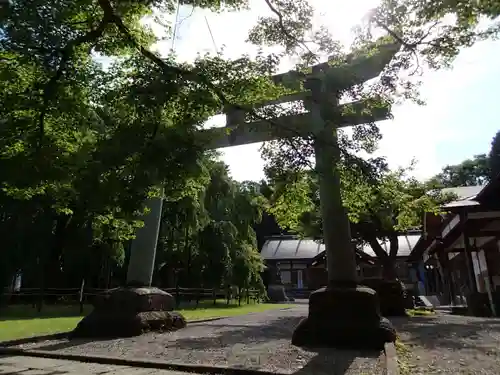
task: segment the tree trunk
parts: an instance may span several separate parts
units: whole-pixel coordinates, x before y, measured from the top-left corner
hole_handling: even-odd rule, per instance
[[[395,261],[388,256],[384,257],[383,257],[381,264],[382,264],[382,275],[385,280],[387,280],[392,281],[397,279],[397,275],[395,265]]]
[[[390,254],[388,254],[380,244],[378,240],[375,236],[370,236],[368,240],[369,243],[377,257],[380,264],[382,268],[382,277],[386,280],[396,280],[397,276],[395,268],[395,258],[391,258]]]
[[[62,269],[61,265],[66,235],[66,231],[71,218],[71,216],[58,216],[55,220],[55,227],[53,235],[53,241],[52,246],[48,249],[49,253],[44,258],[45,276],[44,282],[45,286],[57,288],[64,284],[62,281]]]
[[[191,247],[189,243],[189,227],[185,228],[184,240],[184,244],[185,252],[187,252],[186,272],[187,286],[187,287],[191,287],[192,285],[191,276],[191,272],[192,254]]]

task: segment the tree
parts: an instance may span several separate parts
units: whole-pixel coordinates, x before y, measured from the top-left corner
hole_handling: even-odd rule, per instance
[[[32,248],[35,263],[40,264],[40,285],[48,276],[54,285],[62,281],[60,260],[72,256],[67,250],[94,246],[108,250],[117,261],[123,258],[123,243],[132,238],[141,203],[158,180],[175,181],[190,173],[201,150],[195,146],[187,128],[159,126],[166,97],[160,98],[146,109],[144,88],[150,85],[150,81],[140,79],[153,67],[128,54],[127,44],[116,39],[102,15],[86,2],[60,2],[51,6],[39,1],[19,1],[13,3],[3,17],[3,37],[0,47],[3,103],[2,112],[2,192],[6,208],[3,223],[7,228],[13,224],[12,245],[4,253],[8,266],[4,277],[27,263],[19,264],[9,251],[15,249],[21,235],[33,237],[33,244],[21,244],[22,249]],[[141,5],[120,9],[124,18],[131,17],[131,33],[145,42],[153,40],[146,30],[137,29],[139,18],[150,11]],[[92,51],[105,51],[123,56],[124,60],[116,62],[111,71],[105,71],[89,56]],[[21,204],[27,208],[21,213],[17,210]],[[180,152],[168,152],[175,148]]]
[[[209,220],[199,207],[209,199],[196,194],[215,195],[197,186],[184,195],[191,182],[208,177],[202,164],[203,142],[196,134],[204,121],[224,108],[244,109],[254,117],[267,119],[285,110],[280,108],[253,109],[252,104],[276,98],[288,91],[268,79],[276,70],[282,57],[295,57],[300,70],[330,54],[333,64],[344,65],[347,54],[325,29],[312,27],[313,10],[307,1],[266,1],[272,15],[261,17],[249,35],[249,40],[259,46],[272,45],[282,47],[277,53],[226,59],[221,56],[199,56],[192,64],[178,63],[175,55],[161,56],[151,52],[151,45],[159,40],[140,19],[153,15],[152,8],[168,13],[175,12],[173,3],[159,0],[88,0],[47,2],[39,0],[18,0],[1,7],[0,62],[0,141],[1,205],[0,228],[5,243],[0,255],[2,284],[19,269],[36,271],[39,286],[101,274],[104,260],[119,266],[124,260],[125,247],[139,225],[145,198],[158,192],[160,185],[171,195],[169,220],[179,222],[174,239],[189,238],[186,250],[199,239],[200,228],[211,226],[211,236],[220,236],[222,231],[235,234],[230,250],[244,247],[235,244],[250,243],[250,231],[243,229],[249,219],[226,219],[216,204],[205,209],[212,215]],[[309,166],[313,139],[290,139],[271,143],[263,151],[273,178],[291,178]],[[400,95],[406,98],[414,98],[414,86],[398,77],[398,69],[406,67],[403,53],[383,73],[380,79],[364,91],[357,87],[341,94],[350,94],[353,99],[371,98],[374,104],[391,103]],[[376,160],[366,161],[354,156],[357,150],[373,151],[381,134],[373,123],[355,128],[352,137],[342,134],[340,147],[344,160],[369,178],[378,165]],[[407,35],[405,25],[414,33],[443,12],[421,12],[423,23],[411,23],[402,10],[385,1],[376,16]],[[470,8],[475,14],[496,15],[493,2],[458,7],[461,30],[469,30],[477,17],[467,24],[465,16]],[[248,5],[246,0],[204,1],[185,0],[180,3],[217,10],[240,9]],[[366,33],[355,44],[357,54],[369,53],[376,40]],[[71,276],[70,268],[76,269],[76,259],[85,260],[92,268],[86,275]],[[487,35],[470,37],[454,29],[445,35],[457,36],[462,46]],[[93,58],[97,55],[112,58],[111,68],[105,69]],[[383,40],[400,38],[389,30]],[[423,4],[428,11],[428,2],[412,2],[414,8]],[[435,53],[432,49],[425,51],[431,61]],[[399,15],[394,20],[387,16],[391,11]],[[447,46],[447,39],[442,36],[441,49]],[[413,51],[405,40],[408,56]],[[255,212],[249,209],[245,217],[250,218]],[[452,46],[448,54],[452,55],[458,50]]]
[[[366,38],[370,39],[373,32],[377,29],[387,33],[403,44],[403,59],[407,62],[400,67],[416,72],[421,70],[420,60],[421,56],[429,66],[434,69],[445,67],[450,67],[453,61],[463,48],[469,47],[478,41],[496,37],[500,30],[500,24],[497,18],[500,13],[500,5],[497,0],[491,0],[476,2],[465,0],[459,0],[451,2],[443,1],[431,2],[423,0],[385,0],[369,14],[364,30],[360,29],[360,41]]]
[[[353,50],[363,50],[380,34],[401,44],[402,50],[383,72],[378,82],[365,88],[368,96],[378,95],[391,104],[400,100],[414,100],[420,104],[424,103],[418,97],[416,73],[421,71],[421,58],[433,69],[449,67],[462,48],[470,46],[480,40],[496,36],[500,30],[496,18],[500,9],[496,1],[476,2],[465,1],[447,2],[432,2],[416,0],[385,0],[366,17],[365,23],[358,28],[358,37],[353,45]],[[364,211],[374,204],[382,204],[381,209],[387,210],[391,229],[381,225],[376,226],[377,230],[392,231],[405,228],[395,218],[401,215],[400,210],[408,213],[403,215],[409,226],[409,211],[405,207],[411,207],[418,203],[423,207],[431,204],[428,200],[433,199],[435,207],[445,197],[434,197],[435,181],[420,186],[415,182],[393,177],[380,177],[384,161],[379,159],[363,160],[356,155],[361,149],[370,154],[375,150],[380,136],[376,124],[369,125],[354,128],[355,134],[350,137],[339,131],[341,137],[340,148],[342,168],[347,171],[353,169],[360,174],[354,180],[360,184],[350,187],[355,191],[362,191],[380,198],[364,202],[359,192],[351,201],[350,216],[362,207]],[[267,162],[266,173],[275,186],[274,204],[272,211],[282,226],[288,226],[307,233],[305,226],[319,229],[320,218],[317,213],[318,203],[317,189],[311,159],[314,152],[312,138],[275,142],[264,147],[263,154]],[[251,35],[256,42],[284,46],[284,53],[306,55],[310,62],[318,58],[318,54],[312,52],[316,46],[320,50],[328,45],[334,61],[338,63],[345,57],[344,51],[328,37],[304,38],[303,30],[311,27],[308,16],[311,12],[303,2],[292,4],[285,1],[275,5],[274,13],[279,16],[274,19],[267,18]],[[287,17],[286,10],[301,9],[303,17],[296,21],[293,16]],[[357,89],[342,94],[357,97]],[[487,18],[490,22],[480,23],[481,16]],[[369,217],[373,219],[380,217],[371,213]],[[344,190],[344,202],[348,205],[346,194]],[[395,187],[402,189],[398,196]],[[383,203],[381,196],[390,201]],[[303,215],[309,215],[304,223]]]
[[[500,131],[495,134],[495,135],[491,143],[491,148],[488,157],[488,162],[490,170],[490,178],[492,179],[497,178],[500,172]]]
[[[238,286],[241,290],[249,288],[263,289],[260,274],[264,267],[258,251],[255,233],[252,227],[260,222],[262,211],[266,204],[266,200],[257,189],[258,185],[251,183],[238,183],[231,179],[228,173],[227,165],[217,160],[217,153],[202,157],[202,173],[198,178],[190,180],[177,195],[170,192],[163,209],[163,217],[157,262],[157,267],[167,279],[162,281],[167,284],[173,282],[177,285],[192,287],[203,286],[216,289],[233,285]],[[176,280],[168,280],[168,275],[177,275]]]
[[[489,181],[491,173],[490,166],[491,157],[488,158],[485,153],[484,154],[476,155],[471,159],[467,159],[456,165],[448,165],[443,168],[442,172],[433,177],[431,181],[442,187],[451,187],[470,186],[483,185]]]
[[[358,245],[366,244],[370,245],[383,269],[384,279],[393,280],[397,277],[394,267],[399,248],[398,235],[413,229],[420,229],[424,212],[440,212],[439,206],[453,198],[452,194],[443,194],[431,184],[420,182],[413,178],[408,176],[408,169],[402,169],[395,171],[382,170],[377,180],[367,181],[362,173],[354,173],[347,165],[343,170],[343,201],[348,213],[351,224],[351,232]],[[314,174],[308,173],[300,181],[290,185],[275,197],[272,211],[282,225],[289,225],[301,235],[322,238],[322,225],[319,207],[317,179]],[[385,251],[380,242],[388,242],[389,252]]]
[[[139,21],[152,13],[152,6],[167,12],[174,12],[169,2],[88,0],[49,3],[38,0],[20,0],[2,8],[0,50],[1,127],[0,132],[1,207],[0,230],[4,236],[4,246],[0,255],[2,285],[20,268],[28,279],[39,268],[39,285],[58,284],[69,278],[74,282],[77,278],[100,274],[101,265],[106,258],[118,266],[124,261],[124,247],[141,224],[142,203],[148,195],[157,194],[160,185],[173,195],[186,187],[187,182],[202,174],[199,161],[204,150],[196,131],[204,121],[231,101],[242,105],[274,97],[282,91],[267,79],[279,62],[272,56],[243,57],[234,60],[201,56],[192,64],[176,64],[174,54],[162,59],[148,50],[158,39]],[[198,2],[202,7],[240,7],[242,2]],[[93,266],[91,272],[82,267],[72,277],[70,271],[78,258]],[[111,68],[105,69],[93,58],[96,54],[112,58]]]
[[[424,213],[429,212],[441,212],[440,207],[455,198],[452,194],[444,194],[437,190],[433,184],[423,183],[408,175],[408,170],[400,169],[396,171],[384,173],[377,184],[365,184],[358,178],[346,178],[345,200],[355,237],[363,243],[368,243],[376,255],[383,268],[383,278],[391,280],[397,277],[395,270],[395,262],[399,249],[399,241],[398,236],[411,230],[420,230]],[[380,242],[388,242],[389,252],[386,252]]]

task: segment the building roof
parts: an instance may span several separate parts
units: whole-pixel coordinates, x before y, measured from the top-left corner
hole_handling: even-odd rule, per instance
[[[443,193],[452,193],[456,195],[457,196],[457,200],[470,200],[474,199],[477,195],[485,186],[486,185],[476,185],[474,186],[468,186],[456,187],[444,188],[440,191]]]
[[[271,238],[266,241],[263,246],[261,251],[261,255],[264,260],[311,260],[317,256],[325,250],[325,245],[313,239],[300,239],[283,236],[284,237]],[[398,256],[408,256],[416,243],[420,237],[420,233],[413,234],[401,235],[398,238],[399,245]],[[362,251],[369,256],[376,257],[374,252],[370,245],[364,245]],[[389,253],[389,242],[380,241],[383,249]]]
[[[373,265],[374,263],[374,259],[369,256],[365,254],[360,250],[356,249],[356,254],[355,252],[356,260],[357,262],[361,262]],[[324,263],[326,259],[326,251],[324,250],[321,252],[314,258],[313,259],[311,265],[315,266],[321,263]]]
[[[457,209],[461,208],[465,209],[469,207],[479,206],[480,207],[489,196],[496,196],[496,193],[500,187],[500,174],[495,178],[493,179],[485,185],[468,186],[442,189],[442,192],[451,192],[456,194],[459,199],[451,202],[443,206],[444,209],[448,209],[452,212]],[[416,245],[408,261],[414,262],[419,260],[422,258],[423,254],[433,242],[435,238],[430,236],[422,236]],[[453,217],[452,215],[447,215],[447,219],[443,220],[440,225],[439,232],[442,233],[443,226],[448,224]]]
[[[422,233],[416,233],[414,234],[410,234],[402,235],[398,236],[398,244],[399,246],[397,256],[409,256],[412,250],[419,239]],[[369,256],[376,257],[376,255],[370,245],[366,244],[368,245],[364,245],[362,250]],[[379,241],[383,249],[389,254],[389,241]]]
[[[261,255],[264,260],[272,260],[276,259],[289,260],[296,260],[301,259],[308,260],[312,259],[324,250],[325,250],[325,245],[318,242],[312,239],[301,239],[286,237],[281,238],[272,238],[267,240],[264,244],[261,251]]]
[[[453,201],[443,205],[443,208],[448,209],[463,207],[467,207],[478,206],[480,205],[480,203],[474,200],[456,200],[458,201]]]
[[[465,207],[476,206],[480,204],[476,199],[478,195],[485,187],[485,185],[478,185],[474,186],[468,186],[447,188],[441,189],[442,193],[452,193],[457,195],[458,199],[454,201],[448,203],[443,206],[443,208],[452,208]]]

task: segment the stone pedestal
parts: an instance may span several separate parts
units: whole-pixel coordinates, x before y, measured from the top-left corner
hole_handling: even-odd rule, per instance
[[[406,309],[410,309],[414,308],[413,300],[401,282],[397,280],[371,279],[361,280],[360,284],[376,291],[378,298],[381,314],[383,316],[406,316]]]
[[[262,278],[267,291],[268,301],[272,303],[288,302],[293,301],[293,298],[287,297],[285,288],[282,281],[280,272],[279,268],[273,265],[269,265],[263,273]]]
[[[272,284],[268,286],[267,291],[268,301],[274,303],[286,302],[290,302],[294,301],[294,299],[289,297],[286,295],[286,291],[284,286],[279,284]]]
[[[312,347],[332,347],[340,349],[368,349],[381,350],[386,342],[394,342],[396,338],[396,333],[391,323],[385,318],[381,318],[377,293],[372,289],[357,285],[350,286],[332,286],[320,289],[312,293],[309,300],[309,316],[301,321],[294,331],[292,338],[292,344],[299,346]]]
[[[466,300],[467,298],[468,311],[470,315],[474,316],[483,317],[487,317],[492,316],[491,308],[489,300],[487,293],[474,292],[468,294]]]
[[[186,321],[181,315],[172,311],[175,305],[175,301],[173,296],[157,288],[151,287],[125,287],[111,290],[104,295],[96,299],[93,311],[81,320],[73,331],[71,337],[107,338],[136,336],[148,331],[164,331],[175,330],[186,326]]]

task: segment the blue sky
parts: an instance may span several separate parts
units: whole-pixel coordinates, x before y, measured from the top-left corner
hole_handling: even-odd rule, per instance
[[[456,64],[455,70],[451,73],[453,79],[466,81],[456,91],[450,90],[450,99],[447,103],[443,120],[446,127],[454,134],[449,141],[444,140],[439,144],[436,162],[441,165],[460,162],[464,158],[479,153],[488,152],[490,145],[491,139],[500,128],[499,110],[500,84],[500,43],[489,41],[476,46],[464,52]]]
[[[457,163],[478,153],[487,153],[493,136],[500,127],[496,109],[500,92],[500,41],[486,41],[462,52],[455,62],[453,69],[435,72],[429,70],[424,73],[421,94],[427,103],[424,107],[406,103],[393,108],[394,119],[380,123],[383,138],[376,154],[387,157],[391,167],[407,166],[413,158],[418,162],[413,174],[420,178],[430,177],[439,171],[444,165]],[[232,57],[254,52],[255,48],[244,43],[249,28],[254,25],[258,16],[268,14],[265,1],[251,1],[251,10],[245,13],[215,14],[206,11],[181,8],[175,50],[182,60],[192,60],[198,52],[215,52],[215,48],[205,20],[206,16],[218,49],[225,44],[225,55]],[[371,7],[375,6],[378,0],[332,0],[332,7],[319,11],[315,22],[326,24],[337,39],[347,44],[351,38],[351,29]],[[263,178],[263,163],[259,151],[260,145],[253,144],[223,150],[223,159],[229,166],[233,177],[238,180]],[[155,46],[160,51],[169,51],[173,41],[164,41]],[[321,0],[310,0],[311,3],[321,5]],[[217,126],[225,124],[223,118]],[[284,70],[288,69],[284,63]]]

